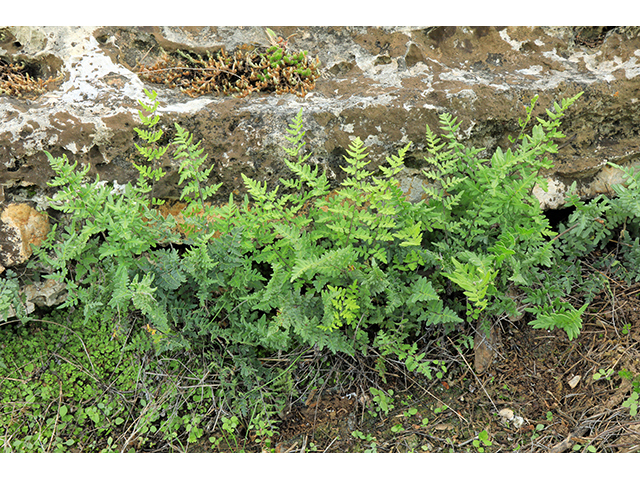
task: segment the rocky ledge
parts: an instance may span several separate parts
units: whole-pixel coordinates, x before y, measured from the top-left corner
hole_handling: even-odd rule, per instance
[[[138,100],[144,98],[144,87],[159,91],[161,126],[171,138],[175,121],[192,132],[208,153],[208,161],[215,166],[211,181],[224,183],[219,200],[226,200],[230,191],[242,193],[241,173],[274,184],[286,174],[281,153],[287,123],[302,109],[313,161],[323,166],[333,181],[340,182],[342,153],[356,135],[369,147],[372,169],[411,140],[413,144],[403,182],[407,195],[420,199],[426,125],[437,131],[439,113],[449,112],[461,121],[461,141],[485,149],[487,157],[499,146],[507,148],[509,135],[518,135],[518,120],[534,95],[539,95],[537,116],[556,101],[585,92],[562,124],[568,138],[555,159],[556,167],[547,173],[550,191],[536,193],[544,208],[561,208],[567,186],[576,181],[583,198],[610,191],[609,185],[620,180],[606,162],[631,164],[640,161],[640,40],[638,28],[608,27],[553,28],[519,27],[270,27],[294,51],[307,51],[310,58],[320,59],[319,76],[306,96],[260,91],[243,97],[209,94],[194,98],[179,89],[146,82],[137,74],[172,52],[200,58],[220,52],[246,52],[267,48],[273,41],[262,27],[0,27],[0,66],[20,62],[40,84],[37,94],[15,95],[8,88],[0,97],[0,203],[3,224],[0,242],[0,269],[23,262],[29,242],[37,242],[13,216],[12,204],[28,203],[35,209],[42,208],[52,174],[43,150],[91,165],[91,171],[107,181],[122,184],[137,178],[131,163],[136,156],[134,127],[138,126]],[[178,198],[177,167],[169,158],[164,167],[168,173],[155,192],[160,198]]]

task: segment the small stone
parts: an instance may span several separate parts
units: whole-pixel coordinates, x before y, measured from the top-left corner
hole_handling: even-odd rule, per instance
[[[568,385],[573,389],[576,387],[579,382],[581,378],[581,376],[580,375],[576,375],[568,381]]]
[[[524,418],[519,416],[514,416],[513,421],[512,419],[512,424],[514,427],[519,429],[524,423]]]
[[[516,415],[514,413],[511,409],[506,408],[499,411],[498,414],[505,422],[510,423],[516,428],[520,428],[524,423],[524,418]]]
[[[513,411],[510,409],[507,408],[500,410],[498,413],[502,418],[508,421],[512,419],[515,415]]]
[[[442,424],[441,424],[434,426],[435,430],[439,431],[443,431],[450,430],[454,428],[453,425],[446,423]]]
[[[33,311],[35,307],[51,307],[60,304],[66,299],[67,293],[65,284],[52,279],[48,279],[43,282],[36,282],[30,285],[26,285],[23,289],[28,312]]]

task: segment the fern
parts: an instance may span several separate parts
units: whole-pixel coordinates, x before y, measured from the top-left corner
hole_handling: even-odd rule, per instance
[[[15,316],[24,323],[29,319],[28,313],[20,297],[20,286],[17,279],[17,275],[12,270],[7,270],[6,278],[0,278],[0,322],[7,321],[10,316]]]
[[[199,148],[201,142],[193,143],[193,136],[179,125],[174,124],[177,131],[175,139],[172,143],[177,146],[174,158],[180,163],[179,170],[179,179],[178,184],[181,185],[188,180],[182,189],[180,200],[187,200],[187,206],[183,214],[188,217],[205,213],[207,209],[205,202],[216,193],[222,184],[207,186],[205,184],[214,168],[213,164],[210,168],[202,170],[202,167],[207,158],[203,148]]]
[[[290,147],[283,147],[283,149],[291,159],[285,158],[284,162],[296,178],[292,180],[280,179],[285,187],[296,191],[297,196],[292,198],[299,208],[305,205],[312,198],[328,195],[329,191],[329,185],[325,174],[320,174],[317,165],[314,169],[307,163],[311,156],[311,152],[303,154],[306,143],[303,138],[305,134],[302,117],[302,108],[287,129],[288,136],[284,138],[290,143]]]
[[[154,183],[161,179],[165,174],[158,162],[165,154],[168,148],[168,145],[161,147],[157,145],[163,134],[163,130],[156,128],[160,118],[157,114],[157,109],[159,105],[156,92],[143,89],[149,103],[139,100],[139,103],[142,109],[138,113],[141,121],[145,128],[134,128],[134,130],[145,143],[145,145],[134,144],[138,151],[146,162],[150,162],[150,165],[133,163],[134,167],[139,171],[139,177],[137,187],[140,192],[151,195],[153,185],[148,185],[148,179]],[[160,205],[164,202],[162,200],[151,197],[154,204]]]
[[[454,258],[450,259],[454,263],[455,270],[450,273],[444,272],[443,275],[451,280],[462,288],[467,299],[475,305],[475,309],[472,315],[476,320],[480,312],[486,308],[488,304],[487,294],[495,294],[496,292],[493,282],[498,272],[491,267],[494,259],[490,257],[481,258],[469,251],[467,257],[469,263],[462,264]]]
[[[614,164],[610,162],[608,165],[621,171],[623,175],[624,183],[617,184],[613,184],[612,187],[617,196],[611,201],[612,211],[607,215],[607,219],[613,222],[613,227],[626,223],[633,225],[637,228],[640,217],[640,170],[633,167],[626,167]]]
[[[407,367],[430,376],[433,366],[413,345],[414,340],[437,327],[448,333],[465,320],[483,319],[515,311],[515,303],[506,293],[515,283],[525,292],[525,306],[536,315],[535,328],[563,328],[573,339],[579,330],[584,309],[574,310],[565,299],[574,291],[582,270],[575,258],[609,242],[617,227],[628,244],[622,255],[626,271],[639,256],[638,242],[624,235],[637,230],[637,178],[629,170],[627,187],[618,187],[616,202],[601,199],[588,205],[571,196],[577,211],[560,233],[552,231],[531,191],[542,182],[541,171],[550,167],[563,114],[580,95],[556,105],[530,129],[536,98],[532,102],[513,146],[482,159],[480,150],[463,146],[458,140],[460,123],[450,114],[440,115],[441,136],[426,128],[425,202],[409,203],[398,182],[412,144],[405,145],[375,170],[363,142],[357,137],[348,147],[341,167],[346,177],[335,191],[331,191],[326,175],[308,153],[301,109],[287,128],[283,160],[291,175],[274,188],[243,175],[247,196],[218,207],[210,204],[221,185],[208,185],[214,171],[200,142],[178,124],[173,140],[163,148],[155,92],[146,92],[148,103],[140,102],[142,128],[136,130],[143,143],[137,149],[146,162],[138,166],[139,180],[118,196],[98,179],[87,181],[88,168],[70,164],[65,158],[48,157],[57,176],[51,184],[60,189],[52,203],[73,217],[68,225],[55,228],[39,254],[52,271],[49,275],[69,284],[68,306],[83,306],[88,318],[94,306],[122,319],[137,310],[156,332],[158,349],[205,344],[216,338],[237,355],[247,376],[254,371],[250,361],[259,351],[288,350],[299,346],[325,348],[333,352],[366,353],[373,347],[406,363]],[[187,240],[174,235],[175,220],[158,214],[150,185],[162,178],[159,164],[170,146],[179,165],[179,182],[189,228]],[[448,293],[457,288],[466,299],[466,309],[456,296]],[[583,282],[590,293],[597,289],[598,282]],[[605,225],[597,221],[608,214],[613,220]],[[173,248],[173,241],[185,244],[179,251]]]
[[[352,247],[350,245],[336,250],[329,251],[320,256],[308,256],[304,254],[307,252],[301,252],[298,257],[296,263],[293,267],[290,281],[293,282],[297,279],[304,276],[307,280],[319,273],[325,276],[334,277],[338,276],[349,269],[355,263],[357,263],[357,257]]]
[[[552,330],[557,327],[563,329],[567,334],[570,341],[577,337],[581,330],[582,326],[581,316],[589,305],[585,304],[578,311],[570,305],[565,306],[558,311],[550,314],[538,314],[536,319],[529,323],[535,328]]]
[[[575,207],[575,210],[569,218],[567,225],[562,225],[564,231],[557,236],[559,247],[568,258],[578,258],[586,255],[598,248],[606,248],[615,241],[617,255],[607,255],[595,265],[615,272],[627,281],[635,281],[640,278],[640,269],[636,260],[640,256],[637,239],[640,232],[639,210],[640,198],[639,190],[640,172],[632,167],[625,167],[613,164],[608,164],[622,172],[624,183],[611,185],[617,196],[610,198],[600,195],[585,204],[575,193],[575,182],[570,188],[567,203]]]
[[[329,325],[320,325],[319,327],[324,330],[330,332],[340,328],[345,324],[351,326],[356,326],[360,307],[358,303],[359,296],[359,291],[357,281],[354,281],[349,287],[337,287],[330,285],[327,286],[327,290],[323,292],[323,301],[325,305],[325,316],[329,321]]]
[[[564,137],[559,131],[561,119],[567,109],[579,98],[580,94],[555,105],[553,111],[546,111],[550,120],[538,119],[530,134],[526,133],[537,98],[527,109],[527,118],[520,121],[521,130],[516,148],[504,150],[498,147],[489,160],[480,159],[478,150],[465,148],[455,138],[460,125],[448,114],[440,116],[443,144],[427,127],[427,150],[431,156],[424,159],[432,167],[424,172],[430,184],[424,187],[431,210],[433,232],[427,240],[441,252],[439,258],[443,276],[459,287],[473,307],[468,312],[469,319],[479,318],[481,311],[485,315],[498,315],[506,308],[513,309],[510,301],[489,301],[491,297],[506,291],[512,282],[522,285],[537,285],[539,269],[551,267],[559,252],[551,239],[558,235],[550,229],[549,224],[532,192],[535,185],[545,183],[539,172],[552,166],[547,154],[556,152],[555,139]]]

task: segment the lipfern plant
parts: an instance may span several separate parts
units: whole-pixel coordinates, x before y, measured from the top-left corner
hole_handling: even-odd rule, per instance
[[[324,172],[309,161],[301,110],[288,126],[283,161],[292,174],[276,188],[243,175],[247,195],[239,201],[231,195],[226,205],[215,206],[210,203],[220,185],[209,185],[212,168],[202,147],[178,124],[173,141],[159,147],[161,139],[155,92],[147,92],[148,103],[141,102],[143,127],[137,130],[142,142],[138,182],[121,192],[87,176],[88,169],[48,155],[56,176],[50,184],[61,189],[51,200],[52,207],[70,215],[62,233],[55,228],[38,256],[53,278],[66,282],[70,294],[65,305],[82,307],[88,320],[98,313],[125,323],[137,311],[154,335],[158,349],[221,345],[248,376],[265,352],[286,351],[305,346],[350,354],[375,352],[402,360],[409,369],[430,376],[436,364],[419,351],[415,339],[439,329],[449,334],[466,320],[490,320],[526,307],[534,316],[534,328],[562,328],[571,339],[578,335],[586,306],[574,307],[568,301],[581,275],[576,257],[594,247],[592,217],[603,219],[609,210],[615,214],[612,226],[637,234],[637,177],[628,171],[630,181],[613,204],[600,200],[593,208],[571,197],[577,208],[576,224],[554,233],[532,192],[535,185],[545,186],[540,172],[551,167],[562,116],[580,95],[557,104],[529,130],[536,98],[532,102],[511,149],[497,149],[489,159],[481,159],[479,150],[463,146],[457,139],[459,124],[450,114],[440,115],[441,137],[426,129],[425,201],[410,203],[400,188],[399,179],[410,144],[400,149],[376,170],[372,169],[364,143],[356,137],[348,146],[342,167],[346,178],[333,190]],[[181,199],[187,203],[185,235],[178,235],[174,218],[159,215],[150,185],[162,178],[159,160],[171,151],[180,164]],[[509,292],[514,286],[524,292],[524,304],[518,306]],[[624,253],[630,265],[638,255],[637,242]],[[613,233],[603,230],[595,237],[604,243]],[[599,285],[592,283],[587,286],[594,292]]]
[[[395,345],[418,333],[426,322],[438,323],[440,317],[455,321],[462,321],[443,306],[431,283],[423,279],[417,282],[409,273],[417,267],[416,258],[420,258],[422,235],[418,207],[407,201],[399,187],[396,175],[402,168],[409,145],[387,160],[379,178],[365,169],[367,153],[360,139],[353,140],[344,158],[346,178],[339,189],[331,193],[325,174],[305,163],[309,155],[304,153],[302,111],[288,128],[287,164],[294,175],[294,179],[281,181],[288,191],[268,190],[266,184],[244,177],[249,197],[241,209],[233,211],[233,217],[221,215],[214,223],[222,238],[234,231],[241,236],[240,244],[269,275],[236,305],[230,305],[229,319],[246,329],[248,318],[254,318],[249,330],[257,333],[242,338],[254,338],[270,348],[290,347],[300,343],[352,354],[356,351],[367,352],[368,348]]]
[[[552,239],[555,235],[537,200],[531,193],[536,185],[546,188],[546,182],[540,172],[553,166],[550,155],[558,152],[554,140],[565,136],[559,132],[561,119],[568,108],[580,97],[582,93],[555,105],[553,110],[547,110],[548,120],[538,118],[530,133],[526,133],[537,98],[533,99],[527,110],[527,118],[519,123],[522,128],[513,149],[497,149],[489,160],[480,159],[478,150],[465,147],[458,142],[456,135],[459,125],[449,114],[442,114],[440,119],[444,143],[427,127],[427,140],[429,156],[425,159],[431,168],[424,172],[430,184],[424,187],[433,220],[434,234],[428,238],[441,254],[439,264],[443,276],[463,291],[468,303],[467,316],[472,319],[493,317],[506,313],[515,314],[516,304],[508,292],[511,285],[546,289],[540,272],[552,266],[558,252]],[[580,312],[564,300],[556,298],[543,308],[534,309],[539,318],[531,324],[539,328],[562,327],[570,338],[574,338],[581,328]]]
[[[159,163],[168,150],[168,145],[160,146],[158,144],[164,132],[157,126],[160,119],[157,110],[160,104],[155,91],[150,91],[144,89],[145,94],[149,103],[142,100],[137,100],[141,108],[138,113],[140,121],[145,128],[133,128],[144,143],[143,145],[136,143],[135,146],[143,159],[142,163],[133,162],[133,165],[139,173],[138,184],[140,191],[149,195],[151,202],[155,205],[161,205],[163,200],[152,197],[153,185],[162,178],[165,174]],[[147,183],[151,180],[151,184]]]

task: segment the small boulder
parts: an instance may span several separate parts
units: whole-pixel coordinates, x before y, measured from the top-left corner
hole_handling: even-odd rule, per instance
[[[31,244],[39,246],[46,237],[50,229],[48,217],[25,203],[12,203],[5,207],[0,215],[0,274],[4,271],[6,267],[18,265],[24,263],[32,254]]]

